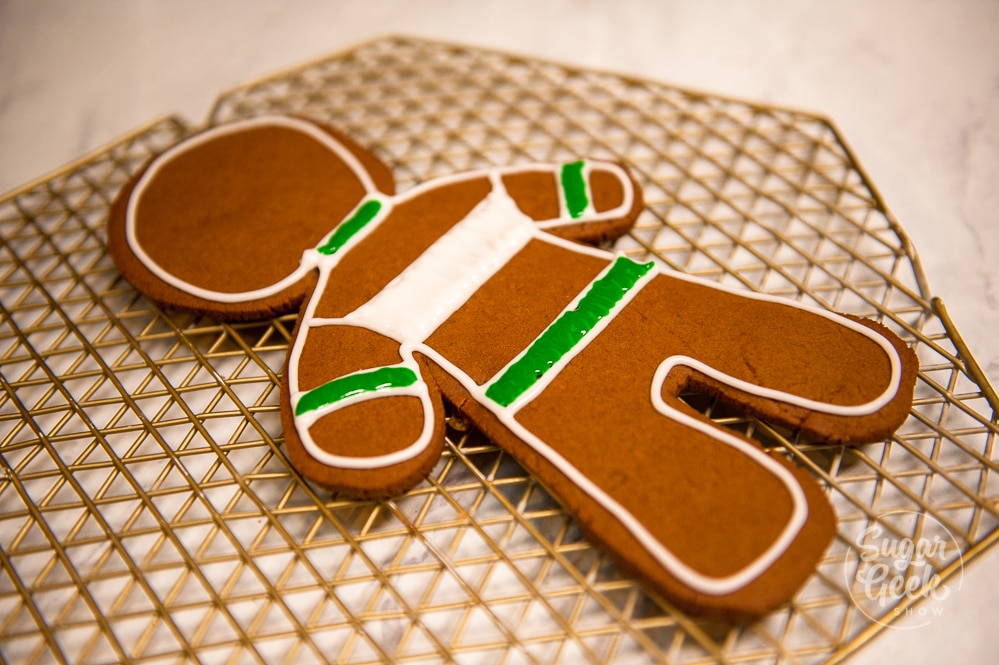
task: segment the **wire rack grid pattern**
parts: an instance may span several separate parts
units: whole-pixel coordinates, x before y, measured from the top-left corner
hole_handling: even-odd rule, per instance
[[[341,126],[390,164],[401,191],[435,176],[481,167],[593,157],[625,160],[638,176],[647,202],[637,224],[615,249],[699,277],[881,320],[915,348],[922,364],[912,414],[897,435],[880,444],[846,448],[815,444],[692,396],[690,401],[712,418],[805,465],[826,486],[839,520],[839,534],[815,574],[792,602],[757,623],[733,626],[688,617],[631,579],[585,539],[564,509],[512,459],[451,413],[445,455],[423,483],[391,501],[356,501],[330,494],[304,481],[288,464],[282,446],[277,386],[295,316],[254,323],[225,324],[157,309],[123,281],[107,254],[103,224],[115,194],[146,160],[196,129],[175,118],[163,119],[0,200],[0,658],[9,663],[382,663],[466,662],[471,663],[810,663],[843,660],[898,617],[919,607],[916,597],[871,598],[857,589],[864,548],[876,532],[912,539],[946,535],[958,545],[929,566],[958,595],[963,564],[993,543],[999,525],[995,397],[939,303],[931,299],[914,251],[830,121],[812,115],[471,47],[392,36],[230,91],[219,98],[208,124],[271,113],[295,113]]]

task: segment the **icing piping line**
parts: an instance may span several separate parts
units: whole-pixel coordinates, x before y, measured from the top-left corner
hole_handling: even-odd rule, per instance
[[[435,420],[429,388],[422,379],[419,368],[409,348],[402,347],[404,360],[402,364],[364,373],[376,373],[381,369],[389,369],[398,374],[398,385],[356,391],[338,400],[302,413],[296,413],[294,417],[295,427],[301,442],[307,453],[321,463],[332,467],[346,469],[368,469],[385,467],[405,462],[417,456],[428,448],[431,442]],[[318,446],[310,432],[311,426],[322,417],[337,410],[368,400],[404,396],[415,397],[420,400],[423,411],[423,426],[417,439],[407,446],[393,452],[380,455],[355,457],[331,453]],[[293,405],[301,405],[302,399],[307,398],[313,391],[304,392],[292,390],[291,400]]]
[[[800,310],[816,315],[861,335],[879,346],[888,358],[891,367],[888,386],[879,396],[870,401],[855,405],[839,405],[813,400],[788,393],[751,384],[713,369],[699,361],[683,356],[673,356],[663,361],[663,365],[673,366],[687,364],[739,389],[763,397],[833,415],[852,416],[868,415],[877,411],[891,401],[897,393],[901,382],[901,360],[892,343],[872,329],[843,315],[782,297],[756,292],[739,290],[687,274],[657,266],[649,275],[662,274],[667,277],[680,280],[747,298],[771,303]],[[537,239],[577,252],[613,260],[615,253],[584,245],[549,234],[540,233]],[[675,357],[683,362],[672,362]]]
[[[566,356],[572,357],[579,353],[577,347],[587,336],[591,338],[600,332],[594,328],[603,321],[605,325],[621,308],[623,298],[639,285],[641,278],[653,267],[653,263],[639,264],[626,257],[619,257],[542,332],[528,347],[487,383],[485,395],[501,406],[508,407],[533,387],[549,371],[559,372],[565,363],[559,363]]]
[[[416,456],[429,446],[434,419],[428,388],[419,378],[419,368],[412,359],[413,342],[422,342],[436,327],[453,313],[535,234],[534,225],[509,199],[498,176],[490,175],[494,191],[471,214],[450,229],[374,298],[341,319],[325,319],[314,316],[320,298],[313,296],[302,315],[304,324],[290,356],[287,370],[292,402],[295,406],[295,426],[303,446],[316,459],[331,466],[350,468],[375,468],[401,462]],[[386,390],[359,391],[317,409],[301,409],[303,398],[308,406],[311,392],[299,391],[298,371],[301,355],[310,329],[326,325],[347,325],[364,327],[397,340],[407,368],[414,380],[413,384]],[[424,426],[418,439],[405,448],[388,455],[364,458],[339,456],[319,448],[308,428],[325,413],[368,399],[405,393],[420,397],[424,407]],[[322,257],[317,264],[320,275],[314,294],[324,294],[333,268],[341,254]],[[444,302],[442,307],[416,309],[416,318],[397,312],[417,305],[427,293],[442,293]],[[347,376],[327,382],[334,394],[340,389],[338,383]],[[435,266],[448,267],[444,275],[436,275]],[[465,250],[473,242],[483,248],[479,251]],[[357,234],[346,241],[351,244],[361,241]],[[427,274],[436,278],[431,286],[426,283]]]
[[[383,206],[383,201],[373,197],[366,197],[344,221],[337,225],[326,241],[315,249],[322,255],[333,255],[345,246],[355,235],[369,224],[377,217]]]
[[[308,453],[319,462],[331,467],[343,469],[366,470],[374,467],[381,468],[404,463],[416,457],[427,449],[431,443],[435,418],[427,386],[421,381],[413,385],[413,390],[407,392],[397,391],[392,392],[391,396],[409,396],[419,398],[423,409],[423,426],[420,436],[410,445],[393,452],[380,455],[352,457],[327,452],[318,447],[308,432],[298,432],[303,444],[308,440],[311,445]],[[345,407],[364,400],[358,399],[342,405]],[[382,396],[377,394],[367,399],[374,399]]]
[[[660,369],[666,372],[677,366],[688,366],[726,384],[754,395],[832,415],[847,416],[860,416],[872,414],[888,404],[897,394],[901,381],[901,359],[891,342],[873,330],[842,315],[781,297],[748,291],[743,292],[682,273],[670,271],[670,277],[748,298],[794,308],[813,314],[849,329],[867,338],[879,346],[888,358],[891,367],[888,387],[876,399],[856,405],[838,405],[814,400],[789,393],[746,382],[715,369],[698,360],[682,355],[670,356],[661,363]]]
[[[587,210],[592,209],[589,193],[588,180],[589,170],[583,160],[562,164],[559,177],[560,191],[560,200],[563,210],[574,220],[580,218]]]
[[[672,564],[689,579],[698,581],[694,588],[709,594],[720,595],[733,592],[747,585],[761,575],[781,557],[797,536],[808,517],[807,500],[801,487],[787,468],[750,443],[744,441],[715,425],[708,423],[668,405],[662,398],[662,385],[671,367],[664,362],[657,371],[651,385],[651,400],[656,409],[666,417],[699,431],[724,444],[729,446],[746,455],[776,477],[788,491],[792,500],[792,514],[777,538],[761,555],[735,573],[722,577],[713,577],[697,572],[678,559],[657,540],[650,552],[660,561],[673,559]]]
[[[417,375],[409,367],[396,365],[358,371],[332,380],[301,394],[296,401],[294,412],[296,416],[337,404],[346,399],[363,394],[387,391],[411,386],[419,380]]]

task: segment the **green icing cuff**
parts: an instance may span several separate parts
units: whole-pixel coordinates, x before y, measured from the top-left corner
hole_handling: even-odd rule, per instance
[[[568,212],[573,219],[579,218],[589,205],[589,198],[587,192],[588,187],[583,172],[585,161],[577,161],[562,165],[560,181],[564,194]]]
[[[335,230],[327,242],[317,248],[318,252],[325,255],[330,255],[334,254],[349,241],[352,237],[377,216],[382,207],[382,202],[370,198],[362,204],[351,217],[343,221]]]
[[[301,395],[295,407],[295,415],[299,416],[350,397],[365,393],[412,386],[420,379],[412,369],[401,366],[391,366],[357,372],[328,382]]]

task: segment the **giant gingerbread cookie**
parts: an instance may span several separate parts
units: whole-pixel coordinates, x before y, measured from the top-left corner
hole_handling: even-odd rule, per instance
[[[678,399],[686,391],[704,392],[768,421],[829,442],[858,443],[883,439],[902,423],[910,408],[916,369],[914,353],[880,325],[753,293],[736,292],[592,247],[626,232],[642,208],[641,193],[623,165],[594,161],[501,168],[443,177],[395,195],[392,174],[375,156],[335,130],[297,118],[269,117],[213,128],[177,145],[149,163],[117,197],[109,223],[110,248],[122,274],[159,304],[228,319],[262,318],[301,308],[282,383],[282,411],[288,457],[303,475],[329,488],[365,497],[397,494],[419,481],[437,463],[444,441],[443,399],[447,400],[544,482],[575,515],[585,532],[650,585],[687,610],[724,617],[757,617],[790,597],[813,570],[835,532],[834,516],[819,484],[787,460],[710,421]]]

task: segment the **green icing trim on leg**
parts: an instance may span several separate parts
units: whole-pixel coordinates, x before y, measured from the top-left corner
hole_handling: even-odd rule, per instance
[[[577,161],[562,165],[560,177],[560,183],[563,191],[568,212],[573,219],[579,218],[585,211],[589,204],[588,188],[583,171],[585,161]]]
[[[619,257],[603,275],[593,282],[574,308],[564,312],[540,335],[536,338],[522,355],[505,369],[487,388],[485,393],[487,397],[504,407],[508,406],[532,386],[562,358],[581,342],[599,321],[608,315],[637,283],[653,267],[653,263],[639,264],[626,257]]]
[[[390,366],[357,372],[330,381],[301,395],[295,407],[295,415],[300,416],[306,413],[360,394],[412,386],[420,379],[412,369],[402,366]]]
[[[333,255],[351,239],[358,232],[378,215],[382,207],[382,203],[374,199],[369,199],[362,204],[351,217],[342,222],[333,233],[327,242],[317,248],[318,252],[325,255]]]

